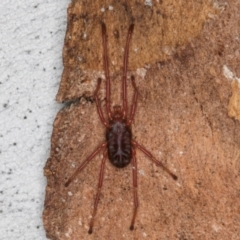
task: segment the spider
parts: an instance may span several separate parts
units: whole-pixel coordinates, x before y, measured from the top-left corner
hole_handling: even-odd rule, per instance
[[[123,64],[122,90],[123,106],[115,105],[111,110],[110,103],[110,87],[109,66],[107,54],[107,42],[106,25],[102,22],[102,32],[103,54],[104,66],[106,82],[106,110],[108,121],[106,121],[101,108],[98,97],[98,93],[101,83],[101,78],[98,78],[97,88],[94,93],[94,98],[96,103],[97,111],[101,121],[106,128],[106,140],[97,147],[82,163],[64,185],[67,187],[75,178],[96,155],[102,150],[104,150],[104,152],[100,170],[97,194],[95,199],[93,212],[89,227],[89,234],[93,233],[93,226],[103,182],[105,165],[107,156],[111,163],[118,168],[125,168],[132,160],[134,205],[133,215],[130,227],[130,230],[133,230],[138,207],[137,184],[137,166],[136,153],[135,149],[137,148],[141,151],[157,165],[161,167],[176,181],[178,177],[174,174],[159,161],[144,147],[132,139],[131,125],[133,121],[136,110],[138,91],[135,82],[134,76],[131,76],[131,80],[134,91],[133,100],[130,111],[130,116],[127,118],[127,72],[129,48],[130,41],[134,28],[134,24],[130,25],[127,36]]]

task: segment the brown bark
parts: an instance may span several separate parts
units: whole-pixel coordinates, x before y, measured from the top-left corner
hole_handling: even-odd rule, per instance
[[[73,1],[68,10],[68,27],[63,55],[64,61],[64,70],[61,84],[57,99],[61,101],[75,100],[58,113],[54,125],[51,153],[45,168],[45,174],[48,180],[43,218],[47,236],[51,239],[220,239],[238,239],[240,234],[240,204],[239,199],[240,187],[240,136],[239,71],[240,54],[239,49],[240,1],[233,0],[221,5],[211,5],[206,1],[188,1],[191,5],[169,1],[153,1],[152,7],[132,1],[115,1],[102,3],[98,1]],[[135,119],[132,128],[134,139],[141,143],[179,177],[175,182],[160,168],[156,166],[137,150],[139,207],[134,231],[129,230],[133,209],[132,171],[130,166],[123,169],[117,169],[107,162],[102,192],[92,235],[87,234],[96,192],[102,154],[92,160],[69,187],[65,189],[64,184],[78,166],[104,139],[105,130],[98,117],[95,104],[91,99],[97,81],[97,77],[103,75],[103,69],[100,20],[107,24],[112,91],[112,105],[121,103],[121,72],[123,52],[121,50],[125,43],[127,28],[131,21],[135,21],[135,30],[132,38],[129,62],[130,74],[134,74],[140,95]],[[100,96],[104,110],[105,87],[103,83]],[[131,104],[132,98],[132,86],[128,81],[128,99]],[[114,10],[106,10],[110,4]],[[101,12],[101,7],[105,7],[105,12]]]

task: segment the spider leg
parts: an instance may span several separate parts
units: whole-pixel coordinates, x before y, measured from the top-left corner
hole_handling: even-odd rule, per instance
[[[137,89],[134,76],[131,76],[132,83],[134,90],[133,102],[131,108],[130,117],[128,121],[128,125],[131,125],[132,121],[133,121],[136,110],[137,101],[138,93],[138,89]]]
[[[124,55],[123,70],[122,90],[123,94],[123,119],[126,119],[127,109],[127,91],[126,87],[127,69],[128,64],[129,46],[130,40],[133,32],[134,26],[134,24],[131,24],[129,28],[127,37],[125,51]]]
[[[133,168],[132,166],[133,172],[133,179],[134,195],[134,210],[133,217],[131,223],[130,230],[133,230],[134,229],[134,225],[137,212],[138,207],[139,203],[138,205],[137,187],[138,187],[137,184],[137,168],[136,153],[134,148],[133,151],[133,155],[132,160]]]
[[[105,164],[107,156],[107,151],[105,151],[104,154],[104,156],[102,160],[100,172],[99,177],[98,189],[95,200],[94,204],[94,208],[91,221],[90,224],[89,230],[88,232],[90,235],[93,231],[93,226],[94,220],[97,210],[97,208],[99,200],[102,187],[103,181],[104,172]]]
[[[105,23],[102,23],[102,35],[103,49],[104,67],[105,71],[106,85],[106,108],[107,114],[109,119],[112,120],[112,115],[110,107],[110,81],[109,70],[109,66],[107,52],[107,40],[106,27]]]
[[[132,144],[140,150],[154,162],[155,162],[156,165],[162,167],[162,169],[168,173],[174,180],[177,180],[177,176],[174,174],[166,167],[159,161],[155,158],[154,158],[152,154],[141,145],[136,142],[137,141],[132,141]]]
[[[100,118],[100,119],[105,126],[108,127],[109,127],[109,125],[106,121],[103,115],[102,110],[100,105],[99,100],[97,95],[100,88],[101,82],[101,78],[98,78],[98,82],[97,87],[94,94],[94,98],[96,103],[98,114]]]
[[[107,144],[108,143],[104,142],[83,162],[74,173],[68,180],[65,184],[65,187],[68,187],[69,185],[74,179],[78,174],[78,173],[82,171],[87,164],[98,154],[101,150],[107,146]]]

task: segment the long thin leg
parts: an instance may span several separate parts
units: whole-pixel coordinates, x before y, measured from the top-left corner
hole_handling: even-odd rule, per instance
[[[112,117],[110,106],[110,85],[109,68],[107,52],[107,42],[106,27],[105,23],[102,23],[102,33],[103,51],[104,65],[106,81],[106,109],[108,117],[111,121]]]
[[[127,90],[126,86],[127,70],[128,63],[129,47],[130,40],[133,32],[134,26],[134,24],[131,24],[129,28],[126,43],[124,56],[123,69],[123,78],[122,83],[123,101],[123,119],[127,118],[126,117],[127,111]]]
[[[78,173],[82,171],[87,164],[99,153],[102,149],[106,147],[107,143],[105,142],[104,142],[83,162],[74,173],[68,180],[65,184],[65,187],[68,187],[69,185],[74,179],[78,174]]]
[[[134,229],[134,225],[137,212],[138,206],[139,206],[138,202],[137,189],[138,185],[137,187],[137,168],[136,153],[134,149],[133,150],[133,155],[132,159],[133,169],[132,167],[133,171],[133,179],[134,195],[134,210],[133,217],[131,223],[130,230],[133,230]]]
[[[154,162],[155,162],[156,165],[162,167],[164,171],[165,171],[175,180],[177,180],[177,176],[174,174],[166,167],[159,161],[155,158],[154,158],[152,154],[142,146],[136,142],[134,141],[132,141],[132,144],[139,149],[146,155]]]
[[[99,200],[102,187],[104,174],[105,163],[106,161],[107,151],[104,152],[104,157],[103,157],[100,171],[99,178],[98,189],[95,200],[94,204],[94,208],[91,221],[90,224],[90,225],[88,233],[91,234],[93,231],[93,226],[94,220],[97,210],[97,208]]]
[[[96,103],[98,114],[100,118],[100,119],[105,126],[108,127],[109,127],[109,124],[106,122],[104,117],[102,111],[99,101],[98,97],[97,95],[100,88],[101,82],[101,78],[98,78],[98,82],[97,87],[94,94],[94,98]]]
[[[137,100],[138,94],[138,90],[135,83],[135,79],[134,76],[131,76],[132,84],[134,89],[134,93],[133,100],[131,108],[130,117],[128,121],[128,125],[131,125],[132,121],[133,121],[136,110]]]

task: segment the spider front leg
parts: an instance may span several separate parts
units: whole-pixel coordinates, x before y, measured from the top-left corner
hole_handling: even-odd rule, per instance
[[[137,89],[134,76],[131,76],[131,79],[134,90],[133,102],[131,108],[130,117],[128,121],[128,125],[131,125],[132,121],[133,121],[136,110],[137,101],[138,93],[138,89]]]
[[[107,38],[106,27],[105,23],[102,23],[102,34],[103,52],[103,58],[105,74],[106,82],[106,108],[107,114],[109,119],[112,120],[112,113],[110,107],[110,81],[109,70],[109,66],[107,52]]]
[[[103,113],[100,105],[99,100],[97,95],[100,88],[101,82],[101,78],[98,78],[98,82],[97,87],[94,94],[94,98],[96,103],[98,114],[100,118],[100,119],[105,126],[108,127],[109,127],[109,125],[106,121],[103,115]]]
[[[134,26],[134,24],[131,24],[129,28],[128,33],[125,49],[124,59],[123,66],[123,76],[122,85],[123,103],[123,119],[126,119],[127,109],[127,89],[126,85],[127,85],[126,81],[127,77],[128,57],[129,53],[129,46],[131,37],[133,32]]]

